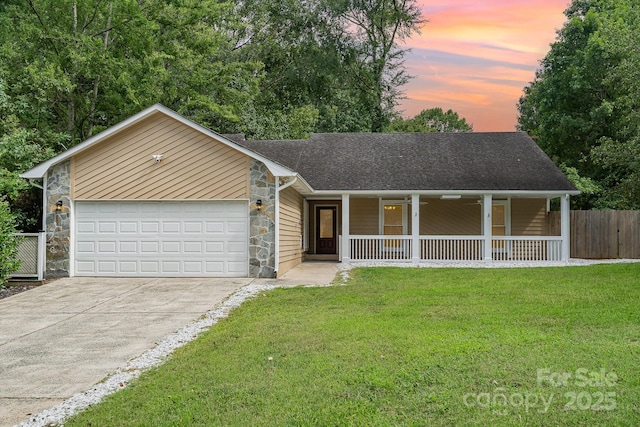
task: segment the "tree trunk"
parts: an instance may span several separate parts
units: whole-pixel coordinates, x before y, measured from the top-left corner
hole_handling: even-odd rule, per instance
[[[87,138],[92,136],[93,127],[94,121],[94,117],[97,99],[98,95],[99,87],[100,76],[97,76],[93,84],[93,88],[89,115],[88,122],[87,134]],[[109,30],[111,26],[112,14],[113,6],[113,2],[110,2],[109,4],[107,21],[103,37],[103,52],[106,53],[108,47],[109,39]]]

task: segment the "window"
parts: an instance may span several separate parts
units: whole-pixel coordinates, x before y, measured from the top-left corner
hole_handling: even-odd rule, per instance
[[[404,201],[381,200],[380,221],[380,234],[387,236],[402,236],[407,234],[407,203]],[[407,252],[406,241],[398,238],[383,239],[384,251],[401,254]]]
[[[492,201],[492,236],[507,236],[511,234],[509,220],[510,204],[509,200]],[[492,240],[492,247],[494,252],[505,252],[507,249],[507,242],[503,240]]]
[[[401,235],[405,234],[404,208],[404,204],[384,204],[383,209],[383,235]]]
[[[492,235],[497,236],[507,236],[506,219],[506,204],[493,204],[492,209]]]
[[[385,235],[407,235],[407,204],[403,201],[380,200],[380,234]]]

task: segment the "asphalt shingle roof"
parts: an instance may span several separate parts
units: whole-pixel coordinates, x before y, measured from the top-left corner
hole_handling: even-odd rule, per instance
[[[571,183],[527,134],[520,132],[508,132],[492,133],[472,132],[468,133],[366,133],[312,134],[308,140],[250,141],[233,138],[237,143],[297,172],[316,190],[507,190],[530,191],[576,191]]]

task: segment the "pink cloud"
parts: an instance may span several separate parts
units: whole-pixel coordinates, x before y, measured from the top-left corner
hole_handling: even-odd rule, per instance
[[[480,2],[476,0],[423,1],[422,7],[425,18],[430,20],[424,27],[421,35],[415,36],[404,43],[413,51],[407,58],[406,64],[409,73],[415,77],[404,89],[406,98],[400,106],[407,116],[415,115],[422,109],[436,107],[451,108],[472,123],[476,131],[505,131],[514,130],[517,118],[516,105],[524,87],[535,77],[535,69],[548,50],[565,18],[562,12],[568,5],[568,0],[493,0]]]

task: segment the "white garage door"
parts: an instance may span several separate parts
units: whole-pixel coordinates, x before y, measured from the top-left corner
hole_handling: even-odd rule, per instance
[[[75,215],[75,274],[79,276],[119,276],[168,277],[182,276],[191,277],[203,276],[214,277],[246,277],[248,273],[248,208],[246,202],[84,202],[76,202]]]

